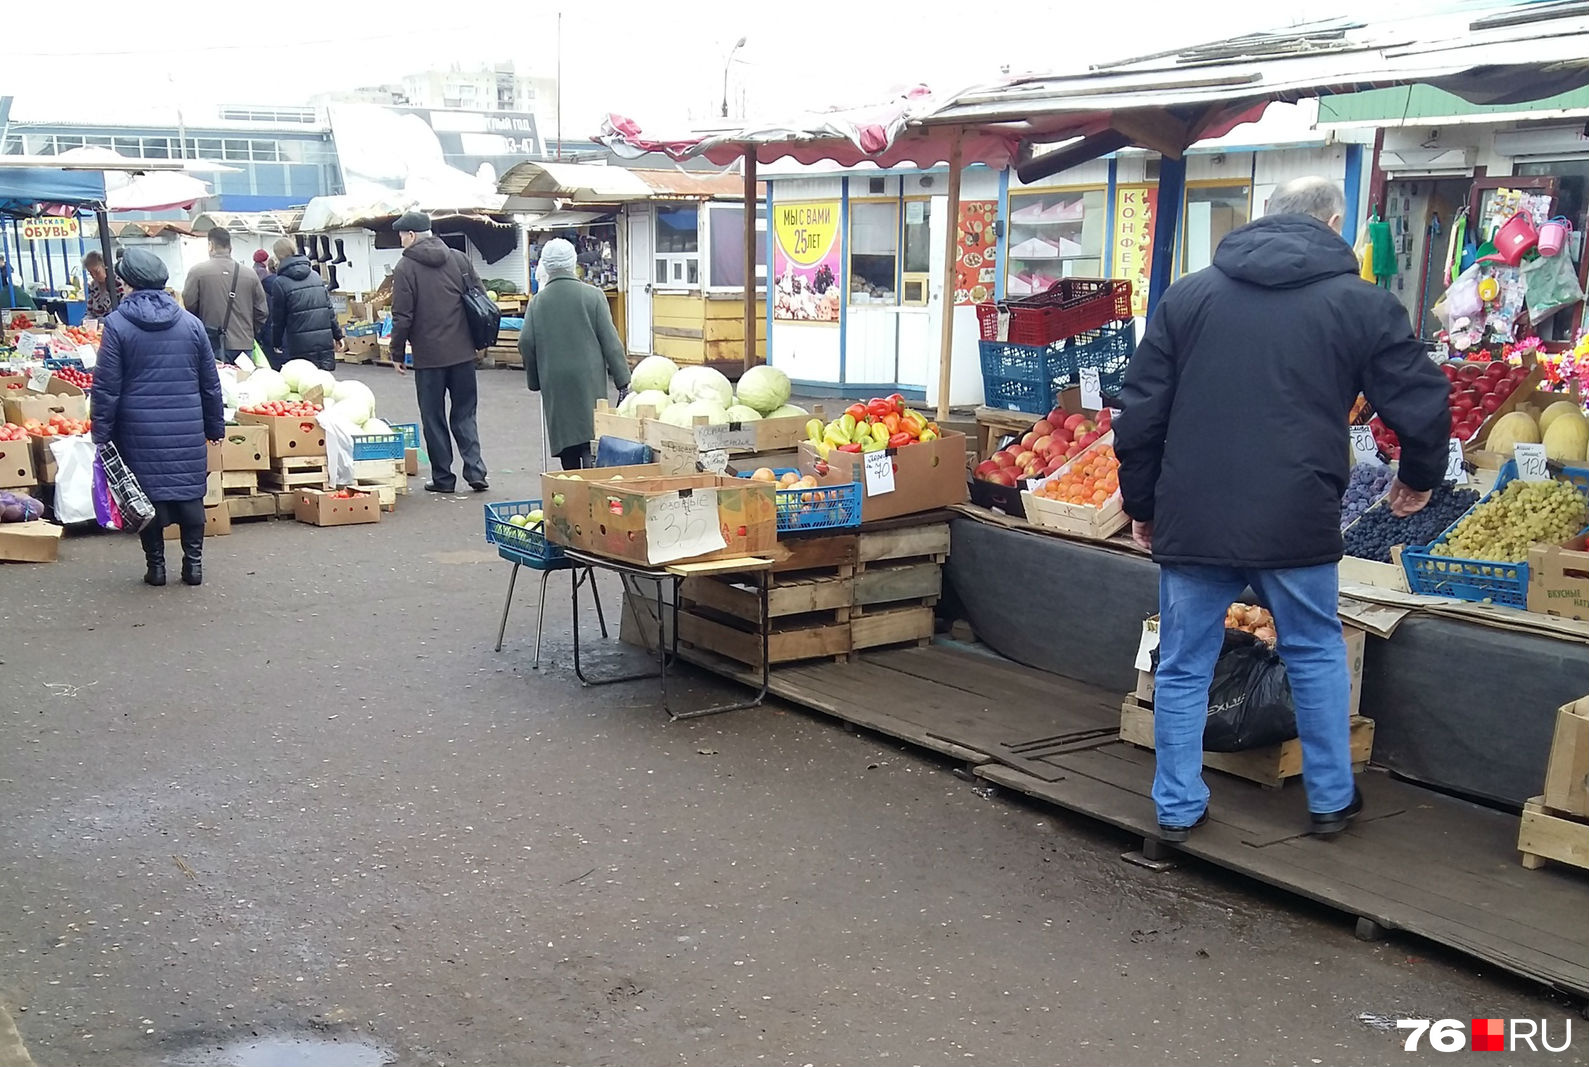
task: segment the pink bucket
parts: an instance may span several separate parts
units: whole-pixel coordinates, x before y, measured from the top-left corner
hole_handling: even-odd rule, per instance
[[[1562,251],[1572,227],[1571,221],[1564,216],[1559,216],[1546,222],[1540,227],[1537,248],[1540,255],[1548,257],[1557,255]]]

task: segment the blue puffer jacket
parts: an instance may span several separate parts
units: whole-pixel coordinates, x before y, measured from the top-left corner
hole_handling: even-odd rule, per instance
[[[200,320],[182,309],[170,295],[160,290],[140,290],[128,296],[104,322],[92,395],[93,438],[96,444],[114,442],[151,501],[185,501],[204,497],[207,472],[206,440],[220,440],[225,433],[221,388],[209,341]]]

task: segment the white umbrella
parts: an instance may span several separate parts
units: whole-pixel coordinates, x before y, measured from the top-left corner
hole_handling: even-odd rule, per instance
[[[107,196],[107,207],[111,212],[128,211],[153,211],[177,208],[189,209],[196,202],[212,195],[208,183],[182,173],[163,171],[139,174],[124,186],[110,191]]]

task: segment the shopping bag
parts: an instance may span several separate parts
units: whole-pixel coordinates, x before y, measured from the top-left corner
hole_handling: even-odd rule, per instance
[[[98,448],[95,459],[96,475],[102,470],[109,494],[119,513],[121,525],[117,528],[135,532],[143,531],[156,518],[156,509],[113,443],[106,443]]]
[[[96,453],[93,468],[93,500],[96,518],[102,528],[119,531],[124,528],[120,510],[110,490],[103,462],[100,456]]]
[[[56,521],[64,525],[96,521],[93,499],[94,444],[87,434],[54,439],[49,446],[55,458],[57,468],[54,505]]]
[[[1558,255],[1539,258],[1522,266],[1521,270],[1526,289],[1526,300],[1531,324],[1537,325],[1561,310],[1581,301],[1585,294],[1579,283],[1575,266],[1570,257]]]
[[[1267,643],[1249,633],[1227,629],[1224,644],[1211,682],[1203,743],[1206,751],[1233,752],[1279,744],[1297,736],[1293,698],[1283,661]]]
[[[325,432],[325,443],[327,454],[326,481],[329,486],[336,488],[354,485],[353,437],[358,428],[343,415],[339,415],[334,406],[322,411],[315,417]]]

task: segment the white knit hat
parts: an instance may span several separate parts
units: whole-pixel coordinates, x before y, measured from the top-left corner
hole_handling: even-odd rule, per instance
[[[567,239],[555,238],[544,244],[540,258],[540,265],[549,273],[573,274],[576,268],[577,256],[574,246]]]

